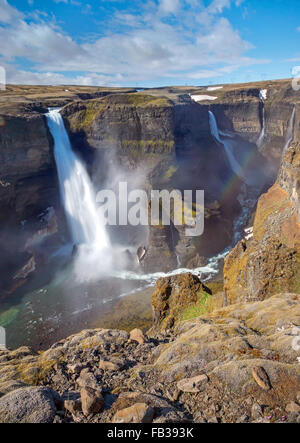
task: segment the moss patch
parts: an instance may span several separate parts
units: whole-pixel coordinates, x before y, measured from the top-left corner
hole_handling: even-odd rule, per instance
[[[18,315],[19,311],[19,309],[17,308],[11,308],[1,314],[0,315],[0,326],[5,327],[6,327],[16,319]]]
[[[89,130],[93,122],[97,118],[105,111],[106,107],[106,103],[100,100],[92,100],[86,103],[85,108],[68,116],[68,119],[70,126],[72,132],[77,132],[83,130],[85,131]]]

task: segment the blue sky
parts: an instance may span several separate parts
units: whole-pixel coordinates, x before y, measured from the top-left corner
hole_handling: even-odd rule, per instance
[[[73,84],[123,86],[203,85],[230,82],[242,82],[291,77],[292,69],[300,64],[300,0],[147,0],[143,1],[111,0],[0,0],[0,65],[6,69],[8,83],[49,84]]]

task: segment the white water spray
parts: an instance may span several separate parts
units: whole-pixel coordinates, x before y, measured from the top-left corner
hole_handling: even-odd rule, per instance
[[[68,135],[66,131],[62,117],[58,109],[52,109],[46,115],[49,129],[54,139],[54,151],[58,174],[61,196],[65,211],[73,242],[77,245],[84,245],[96,252],[100,252],[109,246],[109,240],[102,220],[96,206],[96,200],[93,186],[83,163],[73,151],[71,147]]]

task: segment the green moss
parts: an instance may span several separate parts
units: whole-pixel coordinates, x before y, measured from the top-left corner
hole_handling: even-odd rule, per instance
[[[201,291],[199,294],[199,298],[197,303],[188,307],[182,312],[180,316],[181,320],[187,320],[195,318],[205,314],[208,313],[208,302],[211,297],[211,295],[205,292]]]
[[[126,104],[132,105],[136,107],[153,106],[163,107],[168,106],[166,107],[172,106],[172,102],[168,99],[165,97],[156,97],[151,95],[141,94],[127,94],[126,97]]]
[[[168,181],[172,178],[175,173],[176,173],[177,169],[175,166],[171,165],[165,173],[163,177],[163,181]]]
[[[54,365],[57,363],[55,359],[43,362],[39,361],[29,364],[24,363],[20,363],[17,367],[18,372],[20,375],[21,380],[28,384],[32,385],[37,386],[41,384],[46,381],[48,376],[53,370]]]
[[[6,327],[15,320],[18,315],[19,311],[19,309],[17,308],[11,308],[1,314],[0,315],[0,326],[5,327]]]
[[[106,104],[102,101],[98,100],[91,100],[86,103],[86,107],[82,110],[73,114],[68,118],[70,125],[72,131],[75,132],[83,130],[86,131],[88,130],[96,118],[100,116],[106,108]]]

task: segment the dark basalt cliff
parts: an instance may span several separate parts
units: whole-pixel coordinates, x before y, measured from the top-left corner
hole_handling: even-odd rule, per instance
[[[53,202],[53,197],[56,193],[55,184],[55,166],[50,134],[47,128],[44,116],[38,113],[31,112],[31,113],[16,116],[8,115],[2,115],[1,119],[0,142],[1,146],[0,157],[0,174],[2,183],[0,187],[0,196],[2,209],[1,218],[10,221],[10,219],[16,222],[29,218],[34,215],[36,210],[40,210],[40,212],[45,209],[43,200]]]
[[[51,140],[45,121],[45,117],[36,111],[19,115],[1,115],[0,142],[0,223],[1,228],[0,241],[1,298],[11,292],[26,281],[27,275],[34,271],[36,264],[32,249],[26,247],[26,243],[38,231],[44,234],[56,231],[52,220],[52,228],[42,221],[43,213],[50,208],[59,209],[59,193]],[[24,266],[24,272],[18,273]],[[12,279],[17,274],[17,278]]]

